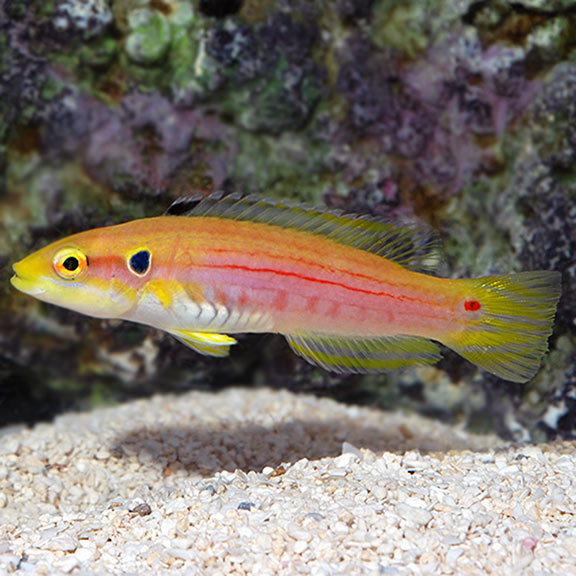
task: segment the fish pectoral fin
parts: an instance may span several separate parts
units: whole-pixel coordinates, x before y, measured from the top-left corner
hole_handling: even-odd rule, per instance
[[[219,357],[223,357],[228,356],[231,346],[237,343],[237,340],[225,334],[198,332],[193,332],[182,330],[175,330],[170,332],[170,334],[187,346],[199,353],[205,355]]]
[[[425,338],[414,336],[397,336],[376,338],[346,337],[322,334],[293,334],[286,336],[289,344],[295,353],[311,363],[329,371],[343,374],[348,373],[375,373],[409,366],[433,364],[440,360],[440,349],[435,343]]]

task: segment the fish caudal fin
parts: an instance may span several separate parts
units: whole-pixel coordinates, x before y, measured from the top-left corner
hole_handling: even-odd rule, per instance
[[[464,289],[464,298],[463,306],[470,319],[465,328],[442,340],[444,344],[471,362],[501,378],[515,382],[525,382],[532,378],[538,370],[543,356],[548,350],[547,342],[552,330],[556,307],[561,291],[561,276],[559,272],[540,271],[536,272],[526,272],[500,277],[486,277],[473,280],[460,280]]]

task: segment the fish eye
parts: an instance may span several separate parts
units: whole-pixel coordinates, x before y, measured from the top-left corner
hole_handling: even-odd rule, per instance
[[[62,278],[66,280],[75,280],[81,273],[87,269],[88,265],[88,260],[85,254],[77,249],[71,248],[67,248],[58,252],[54,258],[53,265],[55,272]]]
[[[139,249],[129,256],[127,261],[129,269],[135,274],[139,276],[144,276],[148,271],[150,267],[151,261],[151,256],[150,252],[146,249]]]

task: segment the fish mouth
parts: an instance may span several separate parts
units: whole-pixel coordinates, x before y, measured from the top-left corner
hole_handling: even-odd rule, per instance
[[[26,278],[22,273],[20,262],[13,265],[14,274],[11,278],[10,281],[13,287],[22,292],[31,295],[36,296],[44,293],[46,291],[39,287],[37,280]]]

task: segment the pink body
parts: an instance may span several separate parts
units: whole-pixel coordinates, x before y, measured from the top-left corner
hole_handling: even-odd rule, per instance
[[[462,291],[455,282],[412,272],[384,258],[310,233],[255,223],[213,218],[161,217],[136,221],[115,227],[115,244],[134,243],[133,238],[147,237],[145,246],[155,255],[150,280],[156,278],[181,287],[189,299],[200,306],[224,307],[229,313],[244,314],[236,326],[233,321],[195,326],[187,314],[179,314],[172,325],[163,325],[165,329],[218,329],[229,333],[266,330],[285,333],[319,332],[344,335],[381,336],[403,334],[418,335],[438,339],[447,331],[454,331],[462,317]],[[150,311],[146,309],[146,322],[135,309],[123,317],[149,323]],[[118,262],[124,281],[134,285],[135,279],[125,268],[124,262]],[[261,325],[263,310],[269,320]]]

